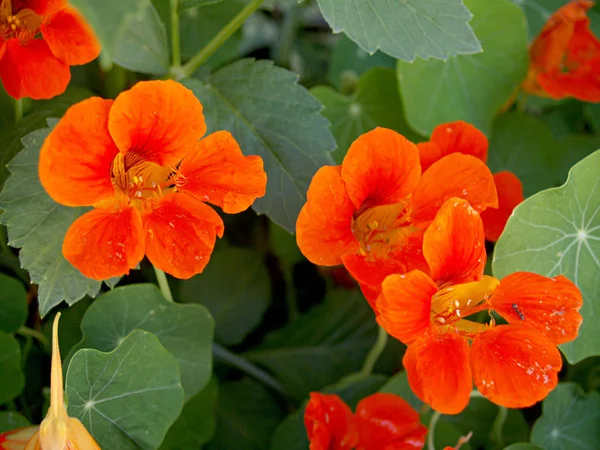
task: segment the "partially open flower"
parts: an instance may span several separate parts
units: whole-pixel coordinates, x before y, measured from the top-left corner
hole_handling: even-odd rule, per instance
[[[46,417],[41,423],[39,431],[34,434],[26,445],[25,450],[100,450],[99,446],[83,425],[77,418],[69,417],[65,408],[62,367],[58,339],[58,328],[60,313],[55,316],[53,327],[52,358],[51,375],[51,390],[50,405]]]

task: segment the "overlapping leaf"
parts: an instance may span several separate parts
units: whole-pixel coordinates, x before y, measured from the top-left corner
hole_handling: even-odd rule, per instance
[[[594,392],[585,395],[579,386],[573,383],[561,383],[551,392],[543,403],[542,415],[536,422],[532,430],[531,441],[545,450],[596,450],[600,441],[600,403],[600,393]]]
[[[200,392],[209,380],[212,372],[212,346],[214,322],[204,306],[175,304],[166,300],[155,285],[147,284],[136,284],[115,289],[97,298],[86,312],[81,324],[83,338],[74,351],[83,348],[90,348],[102,351],[112,351],[120,345],[133,330],[140,329],[153,333],[161,343],[178,360],[182,386],[188,399]]]
[[[367,52],[372,53],[379,49],[393,57],[412,62],[415,57],[445,59],[450,55],[479,53],[481,46],[468,23],[472,16],[461,0],[449,0],[442,2],[434,0],[318,0],[318,4],[325,18],[335,33],[344,32]]]
[[[501,278],[515,271],[529,271],[552,277],[561,273],[575,282],[583,294],[584,302],[581,312],[584,320],[576,340],[561,346],[568,360],[573,363],[590,356],[600,354],[600,323],[597,312],[600,308],[600,151],[596,151],[573,167],[564,186],[543,191],[531,197],[516,208],[496,246],[494,253],[493,270],[495,276]]]
[[[25,323],[28,313],[28,307],[26,297],[26,292],[21,281],[15,279],[0,273],[0,330],[8,333],[12,333]]]
[[[305,200],[306,191],[314,173],[323,165],[333,163],[329,152],[335,148],[335,142],[328,128],[329,122],[319,113],[322,107],[306,89],[298,84],[298,76],[292,72],[273,66],[271,62],[244,59],[222,69],[210,76],[205,83],[191,79],[183,81],[202,102],[209,132],[225,129],[231,132],[239,143],[244,154],[256,154],[263,158],[268,179],[266,196],[254,202],[253,208],[260,214],[265,212],[271,219],[291,232],[295,229],[296,218]]]
[[[19,395],[23,388],[25,380],[21,368],[21,352],[20,345],[14,337],[0,330],[0,404],[6,403]]]
[[[165,28],[151,0],[72,0],[73,5],[78,8],[92,26],[102,46],[102,50],[116,63],[125,68],[139,72],[158,75],[165,74],[169,68],[169,52]]]
[[[2,411],[0,414],[0,433],[2,433],[30,425],[30,423],[25,417],[18,413],[12,412]]]
[[[38,298],[40,315],[44,316],[56,305],[64,300],[71,305],[87,295],[94,297],[100,290],[101,282],[85,277],[62,256],[62,243],[67,230],[73,221],[87,210],[86,208],[73,208],[59,205],[50,198],[40,183],[38,176],[38,164],[40,148],[50,130],[46,128],[32,132],[23,138],[24,149],[7,165],[11,175],[0,194],[0,206],[4,211],[0,220],[8,229],[9,245],[21,249],[19,254],[22,267],[30,272],[31,282],[39,284]]]
[[[71,360],[66,377],[66,395],[69,400],[68,409],[69,415],[79,418],[101,447],[106,449],[137,450],[153,450],[159,447],[169,427],[181,412],[184,395],[179,376],[179,367],[177,361],[160,343],[156,336],[141,330],[136,330],[126,337],[120,345],[110,354],[90,349],[79,350]]]
[[[411,64],[398,61],[398,75],[408,123],[421,134],[429,135],[437,124],[458,120],[465,120],[489,135],[493,117],[506,103],[525,76],[528,65],[527,39],[525,18],[522,11],[508,0],[465,0],[465,4],[474,15],[471,25],[480,41],[484,51],[475,55],[461,55],[449,58],[448,61],[424,61],[418,60]]]
[[[209,309],[216,323],[216,337],[219,342],[228,345],[235,345],[241,343],[247,334],[259,324],[271,298],[271,288],[269,275],[261,254],[249,249],[231,248],[215,253],[211,258],[210,263],[203,272],[181,285],[181,299],[187,302],[200,303]]]

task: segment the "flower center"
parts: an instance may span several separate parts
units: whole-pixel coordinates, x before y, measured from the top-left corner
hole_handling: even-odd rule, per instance
[[[489,305],[487,301],[499,284],[499,280],[490,276],[484,276],[480,281],[466,283],[455,285],[442,289],[435,294],[432,299],[431,314],[431,319],[433,326],[443,330],[452,330],[468,336],[476,334],[486,329],[487,325],[470,321],[463,319],[478,312],[489,309]]]
[[[360,246],[359,254],[363,255],[372,260],[386,257],[391,252],[402,249],[405,244],[414,230],[411,226],[410,218],[407,207],[407,202],[397,203],[397,204],[378,206],[366,209],[355,217],[352,224],[352,231]]]
[[[4,40],[15,38],[24,43],[34,38],[39,32],[39,28],[42,22],[42,17],[38,15],[30,9],[24,8],[13,14],[12,0],[2,0],[0,7],[0,38]]]
[[[176,170],[168,167],[164,167],[152,162],[148,162],[133,151],[130,151],[124,155],[120,153],[114,158],[111,168],[111,179],[118,200],[123,201],[140,209],[152,209],[158,200],[164,195],[175,190],[175,176]]]

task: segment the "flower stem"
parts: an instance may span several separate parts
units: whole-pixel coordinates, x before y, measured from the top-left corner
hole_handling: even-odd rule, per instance
[[[282,384],[272,376],[260,368],[256,366],[244,358],[232,352],[215,342],[213,345],[213,354],[215,358],[232,366],[260,381],[267,386],[286,397],[288,396]]]
[[[50,349],[50,343],[44,334],[34,329],[25,326],[21,326],[16,332],[18,334],[25,337],[32,337],[36,339],[45,349]]]
[[[20,99],[15,99],[14,104],[15,123],[20,121],[22,119],[23,115],[23,100],[22,98]]]
[[[166,275],[163,271],[154,266],[153,265],[159,288],[161,292],[166,299],[171,302],[175,302],[174,301],[168,282]]]
[[[178,70],[172,71],[172,75],[175,79],[179,79],[191,76],[195,70],[196,70],[204,63],[223,45],[225,41],[235,33],[244,23],[260,6],[264,0],[252,0],[224,27],[192,58]]]
[[[179,0],[170,0],[170,13],[171,35],[172,64],[172,71],[177,72],[181,67],[181,56],[180,33],[179,8]]]
[[[428,450],[435,450],[435,429],[436,425],[442,414],[436,411],[435,411],[431,417],[428,429],[427,442],[427,446]]]
[[[377,339],[367,355],[360,373],[365,377],[371,374],[376,363],[386,346],[388,338],[387,332],[381,327],[379,327]]]

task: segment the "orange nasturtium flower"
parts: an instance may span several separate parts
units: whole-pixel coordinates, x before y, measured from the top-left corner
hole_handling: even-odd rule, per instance
[[[0,434],[0,450],[24,450],[28,442],[33,435],[39,430],[39,426],[31,426],[27,427],[21,428],[13,430]]]
[[[492,175],[486,165],[474,156],[457,153],[449,154],[436,161],[422,175],[417,146],[394,131],[383,128],[377,128],[357,138],[351,146],[341,165],[321,167],[313,178],[307,193],[307,202],[302,209],[297,220],[297,242],[302,253],[313,263],[326,266],[343,264],[360,285],[369,302],[376,300],[381,283],[387,275],[406,272],[413,269],[428,270],[421,250],[423,233],[445,200],[454,197],[465,198],[478,211],[497,206],[497,196]]]
[[[70,66],[88,63],[97,57],[100,51],[100,45],[92,30],[83,17],[64,0],[0,0],[0,77],[8,94],[15,98],[30,97],[34,99],[49,99],[64,92],[70,80]]]
[[[590,20],[587,15],[587,10],[594,5],[594,1],[584,0],[573,0],[556,11],[549,19],[530,47],[530,64],[526,80],[522,84],[523,91],[539,96],[559,99],[570,97],[589,102],[600,102],[600,42],[590,29]]]
[[[206,202],[219,206],[226,213],[236,213],[244,210],[265,193],[266,177],[260,156],[244,156],[232,135],[224,131],[216,132],[201,140],[206,130],[201,104],[190,90],[175,81],[149,81],[139,83],[112,101],[96,97],[85,100],[71,107],[45,140],[40,153],[39,177],[48,194],[58,203],[68,206],[94,206],[93,210],[78,218],[67,231],[62,248],[64,256],[88,278],[103,279],[125,274],[139,263],[145,254],[156,267],[179,278],[188,278],[202,271],[208,262],[217,236],[223,236],[224,224],[219,215]]]
[[[52,360],[51,371],[51,389],[50,406],[46,416],[40,425],[39,430],[30,439],[24,450],[100,450],[99,446],[80,421],[76,418],[68,416],[64,401],[62,368],[58,338],[58,325],[60,313],[55,316],[53,327]]]
[[[415,450],[423,448],[428,428],[421,424],[419,414],[404,400],[396,395],[388,393],[377,393],[364,398],[358,403],[355,415],[339,396],[331,394],[323,394],[312,392],[305,410],[304,421],[310,443],[310,450]]]
[[[483,226],[478,213],[463,199],[450,199],[442,207],[423,238],[423,252],[429,267],[429,274],[416,270],[403,275],[392,275],[386,278],[376,304],[379,314],[376,320],[392,335],[409,346],[403,360],[411,388],[417,397],[442,414],[457,414],[467,406],[474,381],[480,393],[495,403],[512,409],[529,406],[542,399],[555,387],[562,360],[556,345],[575,339],[582,319],[578,311],[582,305],[582,297],[577,287],[564,276],[550,278],[527,272],[514,273],[500,280],[482,274],[486,257]],[[493,310],[500,314],[509,324],[496,326],[493,317],[489,324],[476,323],[466,318],[476,313]]]
[[[419,150],[421,165],[424,172],[435,162],[447,155],[454,153],[461,153],[474,156],[486,164],[488,153],[488,139],[483,133],[472,125],[462,121],[439,124],[434,130],[429,141],[417,144]],[[498,197],[498,207],[490,207],[480,213],[483,221],[486,239],[490,241],[497,241],[503,231],[507,221],[516,206],[524,200],[522,184],[516,175],[506,170],[493,175]]]

